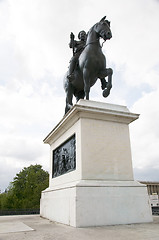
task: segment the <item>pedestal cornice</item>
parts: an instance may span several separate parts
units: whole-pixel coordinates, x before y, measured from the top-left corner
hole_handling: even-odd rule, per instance
[[[131,113],[126,106],[111,104],[100,102],[93,101],[80,99],[70,110],[55,127],[46,137],[42,142],[50,144],[51,139],[58,134],[60,128],[60,132],[64,132],[70,127],[80,118],[89,118],[107,121],[111,121],[115,122],[124,123],[128,124],[139,118],[139,114]],[[64,131],[61,131],[61,127],[62,129]]]

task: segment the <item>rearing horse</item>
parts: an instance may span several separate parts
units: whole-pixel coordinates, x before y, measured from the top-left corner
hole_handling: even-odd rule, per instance
[[[89,30],[85,47],[79,58],[78,66],[76,68],[74,72],[74,79],[70,82],[67,78],[67,74],[65,75],[64,82],[64,87],[66,94],[66,104],[65,113],[67,113],[73,104],[72,102],[73,94],[76,98],[76,102],[80,99],[84,99],[86,97],[87,100],[89,100],[89,95],[90,89],[96,82],[98,78],[101,80],[101,87],[103,91],[103,96],[106,97],[108,96],[112,87],[112,78],[113,70],[110,68],[106,68],[106,59],[102,51],[101,46],[99,41],[101,37],[105,41],[113,37],[110,28],[110,22],[104,17]],[[104,78],[108,76],[108,83]]]

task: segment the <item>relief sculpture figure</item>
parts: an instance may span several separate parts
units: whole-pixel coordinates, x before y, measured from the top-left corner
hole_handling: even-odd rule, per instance
[[[87,34],[85,31],[81,31],[78,36],[79,41],[74,41],[74,35],[75,34],[71,33],[70,38],[71,38],[70,42],[70,46],[73,50],[73,56],[70,62],[69,71],[65,74],[64,81],[64,87],[66,94],[66,101],[65,114],[70,110],[73,104],[72,101],[74,95],[77,101],[85,98],[89,100],[90,89],[96,82],[99,78],[101,82],[101,87],[103,91],[103,97],[107,97],[110,93],[112,86],[112,78],[113,70],[110,68],[106,68],[106,59],[102,51],[102,48],[100,42],[100,38],[104,39],[104,41],[111,39],[112,35],[110,28],[110,22],[104,17],[91,28]],[[108,77],[108,80],[106,81],[105,77]]]

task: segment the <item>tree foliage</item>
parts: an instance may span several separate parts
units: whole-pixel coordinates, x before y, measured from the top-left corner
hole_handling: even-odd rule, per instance
[[[0,209],[37,209],[40,207],[40,203],[41,191],[47,188],[48,186],[49,176],[48,172],[43,170],[41,165],[32,165],[23,169],[18,173],[16,175],[13,180],[10,184],[7,191],[4,193],[0,195]]]

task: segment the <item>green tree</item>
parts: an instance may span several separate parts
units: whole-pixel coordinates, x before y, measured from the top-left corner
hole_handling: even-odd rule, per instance
[[[48,172],[43,170],[41,165],[32,165],[23,169],[18,173],[16,175],[9,187],[7,193],[1,194],[2,195],[1,200],[1,209],[32,209],[39,208],[40,206],[40,201],[41,191],[47,188],[49,180],[49,176]]]
[[[12,188],[12,184],[11,182],[9,186],[5,191],[5,192],[0,195],[0,209],[14,209],[15,201],[16,203],[15,195],[13,193]]]

